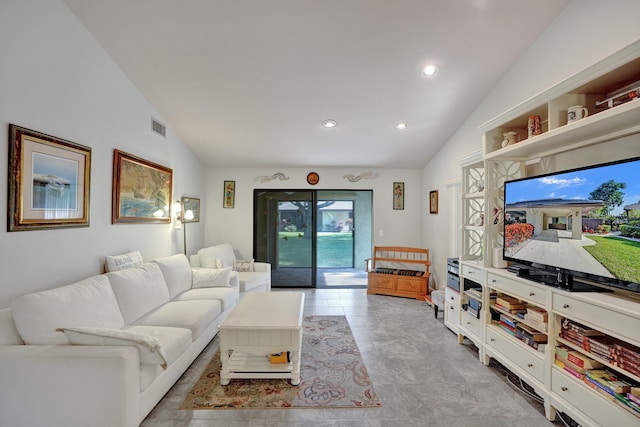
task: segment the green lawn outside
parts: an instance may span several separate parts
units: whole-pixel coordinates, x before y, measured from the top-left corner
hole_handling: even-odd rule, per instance
[[[640,257],[640,243],[623,238],[588,235],[587,237],[595,241],[597,245],[587,246],[583,247],[615,276],[620,279],[635,282],[640,275],[640,266],[637,262]]]
[[[353,238],[351,233],[331,232],[318,232],[317,241],[317,249],[318,255],[317,266],[320,268],[349,268],[353,266]],[[279,241],[278,245],[279,253],[279,257],[278,262],[280,267],[311,267],[311,240],[305,238],[301,232],[279,232]]]

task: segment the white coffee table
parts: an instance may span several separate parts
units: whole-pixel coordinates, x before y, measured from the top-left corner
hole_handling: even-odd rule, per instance
[[[220,324],[221,384],[228,385],[231,379],[244,378],[291,378],[291,385],[298,385],[300,381],[300,364],[303,329],[302,325],[304,296],[303,292],[253,292],[247,294]],[[268,355],[287,351],[291,351],[291,359],[290,363],[276,364],[270,363]]]

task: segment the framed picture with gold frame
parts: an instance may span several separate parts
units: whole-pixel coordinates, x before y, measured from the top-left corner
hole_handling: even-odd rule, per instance
[[[438,212],[438,192],[439,191],[435,190],[429,192],[429,213],[432,214],[437,214]]]
[[[91,148],[36,131],[9,124],[9,166],[8,210],[7,232],[18,231],[75,227],[89,227],[90,172],[91,164]]]
[[[171,223],[172,178],[173,171],[169,168],[121,151],[114,149],[112,196],[112,223]]]
[[[223,208],[234,208],[235,202],[235,181],[230,181],[225,180],[223,188]]]

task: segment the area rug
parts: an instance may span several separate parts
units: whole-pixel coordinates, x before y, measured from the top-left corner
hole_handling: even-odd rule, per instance
[[[303,336],[301,367],[301,384],[293,387],[287,379],[232,379],[229,385],[225,386],[220,385],[220,355],[218,351],[180,407],[181,410],[263,408],[342,407],[351,407],[356,408],[381,406],[345,316],[305,316],[303,324],[304,329]]]

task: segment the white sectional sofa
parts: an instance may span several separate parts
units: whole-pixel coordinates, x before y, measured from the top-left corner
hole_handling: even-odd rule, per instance
[[[193,269],[185,255],[174,255],[123,270],[94,276],[66,286],[26,295],[14,300],[11,307],[0,310],[0,426],[121,427],[138,426],[217,333],[219,324],[239,300],[238,287],[229,286],[229,269],[213,273],[206,269]]]
[[[253,292],[258,291],[263,292],[271,290],[271,264],[262,262],[255,262],[252,260],[245,260],[237,259],[233,247],[228,243],[222,244],[201,249],[195,255],[191,255],[190,262],[193,267],[202,267],[216,269],[232,267],[230,283],[238,286],[241,298],[248,292]]]

